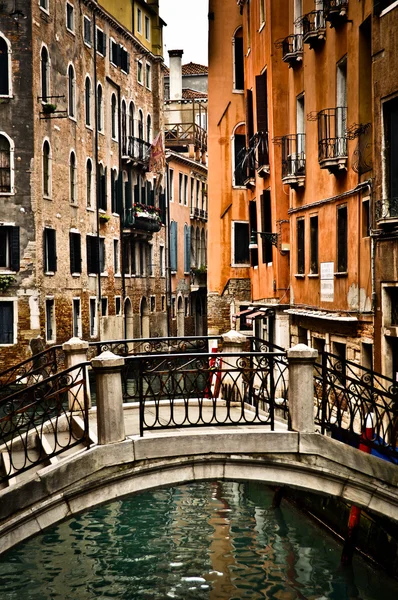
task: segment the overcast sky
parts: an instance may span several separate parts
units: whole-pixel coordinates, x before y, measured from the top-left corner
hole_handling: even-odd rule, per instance
[[[208,65],[208,44],[207,40],[208,30],[208,0],[160,0],[160,15],[167,25],[164,29],[164,55],[166,64],[169,64],[168,50],[179,49],[184,49],[184,54],[182,60],[184,64],[192,61],[204,65]]]

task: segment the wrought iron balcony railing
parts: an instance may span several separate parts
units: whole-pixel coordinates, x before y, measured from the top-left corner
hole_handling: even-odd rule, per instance
[[[155,233],[161,230],[161,210],[151,206],[148,206],[148,210],[137,211],[136,208],[129,208],[124,211],[123,222],[123,227],[129,229],[140,230]]]
[[[303,186],[305,181],[305,133],[286,135],[281,138],[282,148],[282,180],[292,187]]]
[[[303,35],[300,33],[296,33],[288,36],[282,40],[282,60],[290,65],[289,67],[297,64],[302,61],[303,53]]]
[[[133,136],[129,136],[123,139],[122,146],[122,157],[134,160],[139,162],[146,165],[149,161],[150,155],[151,144],[140,138],[137,138]]]
[[[347,107],[338,107],[325,109],[319,112],[316,117],[318,122],[318,158],[321,168],[326,168],[332,171],[345,168],[347,161],[347,137],[346,133],[347,111]]]
[[[324,0],[324,11],[325,19],[329,22],[331,27],[335,27],[342,23],[347,22],[348,0]]]
[[[166,147],[172,148],[179,147],[185,147],[192,145],[200,150],[205,151],[207,150],[207,131],[197,124],[192,122],[188,123],[171,123],[165,124],[165,141]]]
[[[311,12],[307,14],[301,19],[303,34],[303,43],[308,43],[311,49],[315,47],[318,44],[316,43],[325,41],[326,31],[326,21],[325,16],[323,10],[317,10]]]
[[[392,198],[377,200],[375,204],[375,210],[376,220],[380,221],[383,220],[398,220],[398,197]]]

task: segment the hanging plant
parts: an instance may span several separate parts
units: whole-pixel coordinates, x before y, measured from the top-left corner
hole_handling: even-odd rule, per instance
[[[107,214],[101,214],[100,213],[99,218],[102,223],[107,223],[110,219],[111,217]]]
[[[55,112],[57,108],[57,105],[49,103],[45,103],[43,106],[43,110],[44,114],[51,114]]]
[[[0,275],[0,291],[6,291],[16,280],[15,276],[9,275]]]

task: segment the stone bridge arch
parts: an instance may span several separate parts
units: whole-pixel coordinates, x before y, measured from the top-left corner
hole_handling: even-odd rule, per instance
[[[194,481],[213,480],[257,481],[272,485],[285,485],[321,494],[339,497],[371,512],[385,516],[398,522],[398,469],[393,465],[321,435],[290,432],[273,432],[257,429],[244,432],[238,431],[189,432],[153,435],[144,438],[132,437],[122,442],[102,446],[97,445],[72,457],[63,459],[57,464],[41,469],[27,482],[14,485],[0,491],[0,546],[3,551],[50,526],[97,505],[119,499],[132,494],[156,488],[182,484]]]

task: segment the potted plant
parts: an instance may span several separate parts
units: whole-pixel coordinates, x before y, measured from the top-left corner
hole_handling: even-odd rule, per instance
[[[43,105],[43,110],[44,114],[50,114],[54,113],[57,109],[57,105],[50,103],[46,103],[44,104]]]
[[[15,276],[9,275],[0,275],[0,291],[2,292],[7,290],[16,280]]]

